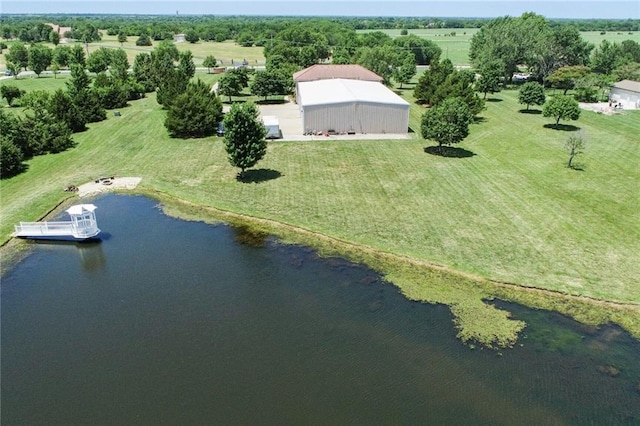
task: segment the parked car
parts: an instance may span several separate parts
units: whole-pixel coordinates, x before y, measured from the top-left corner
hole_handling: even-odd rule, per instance
[[[11,76],[13,75],[12,71],[8,70],[7,69],[4,73],[5,76]]]
[[[217,132],[217,136],[221,137],[224,136],[224,126],[222,122],[221,121],[218,125]]]

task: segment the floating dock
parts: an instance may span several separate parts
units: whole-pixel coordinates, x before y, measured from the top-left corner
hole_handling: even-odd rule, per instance
[[[83,240],[97,236],[100,232],[96,222],[95,212],[96,206],[92,204],[83,204],[79,205],[75,205],[66,210],[72,220],[68,221],[44,222],[20,222],[20,224],[15,226],[14,236],[22,238],[45,239],[68,239]]]

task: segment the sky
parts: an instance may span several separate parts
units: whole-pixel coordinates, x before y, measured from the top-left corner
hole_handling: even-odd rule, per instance
[[[525,12],[535,12],[548,18],[609,19],[640,19],[640,0],[543,0],[539,1],[523,0],[497,1],[467,0],[463,1],[421,0],[384,1],[378,0],[321,0],[255,0],[251,1],[207,0],[194,1],[134,0],[95,1],[87,0],[0,0],[0,14],[45,14],[56,13],[79,14],[210,15],[276,15],[299,16],[404,16],[427,17],[479,17],[518,16]]]

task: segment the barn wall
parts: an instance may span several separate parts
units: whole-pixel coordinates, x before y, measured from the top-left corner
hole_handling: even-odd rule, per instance
[[[303,119],[303,127],[305,131],[312,130],[319,131],[334,130],[338,132],[374,133],[404,133],[408,132],[409,106],[355,102],[354,103],[319,105],[305,106],[302,113]]]
[[[619,88],[612,88],[610,96],[614,101],[622,101],[625,107],[629,107],[640,108],[640,93],[634,92]]]

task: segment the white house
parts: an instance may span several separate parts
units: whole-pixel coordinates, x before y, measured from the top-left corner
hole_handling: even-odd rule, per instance
[[[614,103],[621,103],[624,109],[640,109],[640,82],[628,80],[623,80],[612,85],[610,91],[610,100]]]

